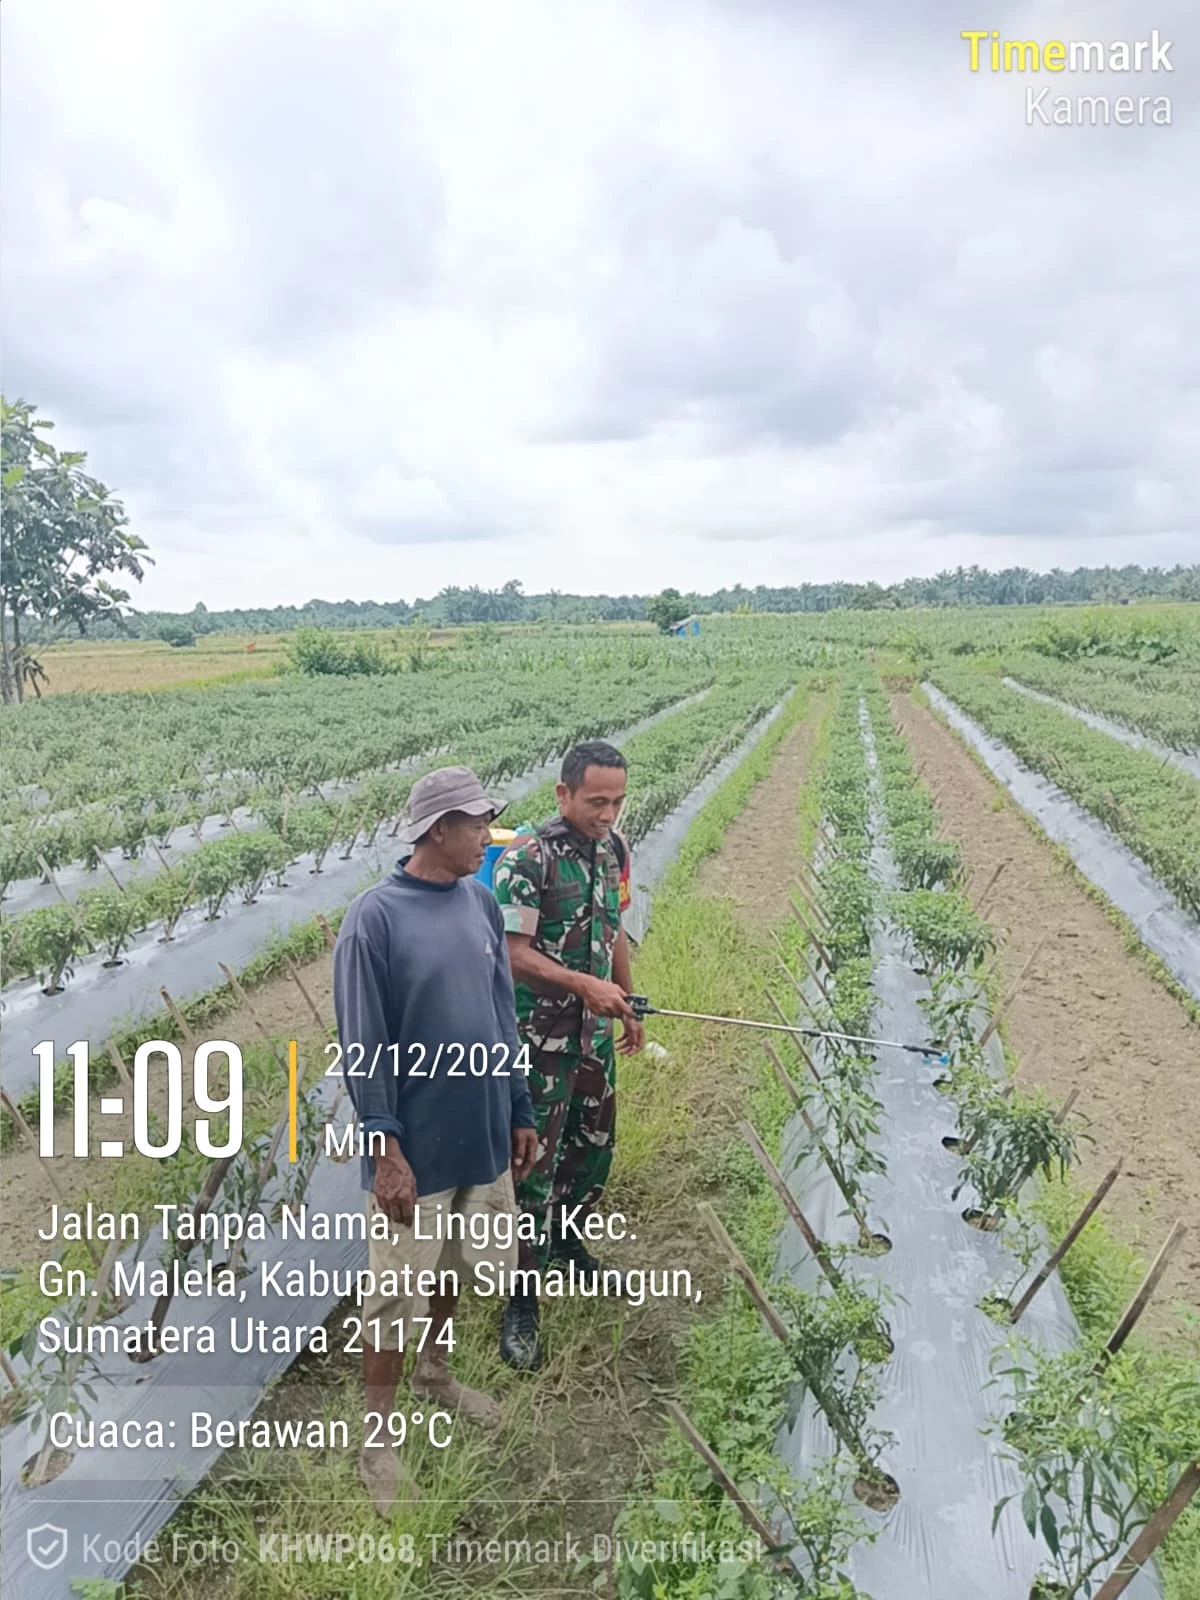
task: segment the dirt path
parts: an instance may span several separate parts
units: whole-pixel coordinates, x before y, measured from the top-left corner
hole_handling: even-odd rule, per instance
[[[825,698],[813,695],[807,717],[786,736],[768,776],[757,785],[744,812],[729,826],[720,852],[703,863],[697,877],[697,893],[731,898],[742,918],[751,926],[766,928],[788,916],[788,895],[796,867],[791,863],[796,851],[798,798],[807,774],[809,752]]]
[[[980,889],[1001,862],[1008,862],[984,908],[988,917],[1006,932],[1000,970],[1010,983],[1044,933],[1050,936],[1009,1016],[1006,1033],[1022,1064],[1021,1076],[1060,1099],[1077,1086],[1093,1143],[1083,1144],[1078,1177],[1089,1190],[1121,1153],[1125,1155],[1125,1171],[1103,1208],[1115,1235],[1152,1257],[1176,1217],[1189,1227],[1146,1320],[1162,1328],[1171,1322],[1171,1301],[1200,1308],[1200,1097],[1196,1093],[1200,1032],[1181,1007],[1124,946],[1122,934],[955,737],[930,711],[897,694],[891,703],[897,723],[909,738],[921,773],[936,793],[947,836],[956,839]]]

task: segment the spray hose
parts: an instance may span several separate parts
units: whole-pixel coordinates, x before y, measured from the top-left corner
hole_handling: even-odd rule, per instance
[[[949,1054],[933,1047],[809,1027],[791,1026],[754,1020],[675,1010],[652,1005],[645,995],[630,995],[624,996],[636,1018],[641,1020],[650,1015],[659,1015],[749,1028],[766,1031],[776,1031],[807,1038],[834,1040],[883,1048],[895,1048],[947,1066],[951,1060]]]

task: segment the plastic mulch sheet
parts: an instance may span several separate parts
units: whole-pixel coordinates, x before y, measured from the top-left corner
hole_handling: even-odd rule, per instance
[[[1200,924],[1186,913],[1140,858],[1098,821],[1047,779],[1027,768],[1003,743],[989,734],[932,683],[921,685],[931,703],[979,754],[987,766],[1053,841],[1065,847],[1078,869],[1131,921],[1143,943],[1161,959],[1179,983],[1200,1001]]]
[[[871,1421],[896,1439],[879,1459],[901,1488],[899,1502],[885,1515],[860,1506],[864,1521],[880,1530],[875,1544],[857,1543],[847,1564],[856,1584],[875,1600],[1026,1600],[1045,1551],[1026,1531],[1018,1505],[1023,1482],[997,1442],[980,1433],[1012,1403],[1004,1383],[992,1381],[991,1360],[1005,1345],[1007,1332],[978,1309],[980,1297],[1009,1289],[1021,1270],[1000,1236],[969,1227],[961,1212],[976,1199],[968,1190],[952,1201],[960,1161],[941,1142],[957,1132],[957,1107],[932,1084],[946,1069],[899,1050],[879,1050],[875,1093],[883,1105],[879,1148],[887,1163],[886,1176],[867,1178],[868,1222],[893,1242],[887,1255],[854,1258],[849,1269],[858,1281],[879,1280],[893,1297],[883,1311],[895,1349],[877,1370],[882,1395]],[[930,1036],[918,1000],[929,988],[915,972],[902,935],[885,927],[873,939],[875,1008],[872,1031],[879,1037],[920,1043]],[[782,1165],[791,1189],[818,1237],[853,1244],[857,1232],[803,1122],[797,1116],[786,1130]],[[1044,1287],[1018,1325],[1024,1337],[1048,1349],[1066,1349],[1078,1339],[1077,1325],[1056,1276]],[[781,1431],[776,1447],[797,1477],[838,1448],[822,1414],[806,1394],[794,1425]],[[821,1276],[797,1229],[788,1224],[780,1246],[779,1271],[807,1290],[814,1289]],[[1162,1590],[1149,1568],[1128,1587],[1129,1600],[1150,1600]],[[888,887],[897,887],[889,854],[877,843],[872,868]],[[993,1537],[991,1526],[995,1502],[1014,1491],[1018,1497],[1005,1508]],[[1003,1070],[998,1049],[992,1066]]]

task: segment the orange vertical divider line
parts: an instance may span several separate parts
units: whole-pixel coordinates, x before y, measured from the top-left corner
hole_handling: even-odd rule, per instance
[[[291,1039],[288,1046],[289,1084],[288,1104],[289,1126],[289,1162],[295,1164],[298,1160],[298,1064],[296,1039]]]

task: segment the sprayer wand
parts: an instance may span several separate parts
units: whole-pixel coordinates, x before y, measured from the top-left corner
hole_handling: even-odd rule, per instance
[[[895,1041],[825,1030],[675,1010],[652,1005],[646,996],[627,994],[626,999],[639,1021],[649,1015],[658,1015],[730,1025],[742,1026],[765,1031],[778,1031],[809,1038],[830,1039],[879,1047],[894,1048],[926,1058],[936,1058],[941,1065],[949,1064],[949,1055],[934,1048]]]

